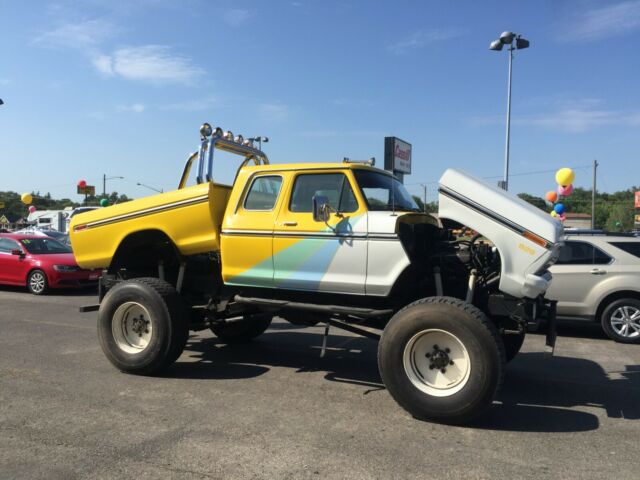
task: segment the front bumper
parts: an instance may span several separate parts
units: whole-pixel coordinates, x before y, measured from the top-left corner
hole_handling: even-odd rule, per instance
[[[101,270],[80,270],[73,272],[60,272],[54,270],[48,273],[48,280],[50,288],[80,288],[93,287],[97,286],[101,274]]]
[[[545,353],[552,355],[554,351],[556,338],[556,309],[557,301],[553,300],[548,300],[541,295],[534,299],[529,298],[519,299],[502,294],[498,294],[489,296],[488,307],[491,316],[500,317],[508,317],[515,322],[522,331],[544,332],[546,336],[545,343]]]

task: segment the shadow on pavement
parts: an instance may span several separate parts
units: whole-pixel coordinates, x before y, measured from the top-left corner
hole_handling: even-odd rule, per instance
[[[507,366],[505,382],[493,406],[471,426],[491,430],[542,432],[574,432],[594,430],[599,427],[598,415],[578,410],[584,407],[603,409],[608,418],[640,419],[640,365],[627,365],[624,371],[607,374],[598,363],[590,360],[564,357],[545,358],[542,353],[521,353]],[[325,358],[319,358],[322,335],[315,332],[285,331],[280,325],[249,344],[226,345],[216,338],[192,339],[188,343],[181,362],[176,363],[165,375],[177,378],[208,379],[253,378],[268,372],[271,367],[284,367],[294,369],[298,372],[324,372],[326,380],[363,386],[363,394],[384,389],[378,372],[376,358],[377,342],[365,338],[331,334]]]

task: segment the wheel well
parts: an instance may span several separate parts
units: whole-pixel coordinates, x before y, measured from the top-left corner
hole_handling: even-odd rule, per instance
[[[616,300],[624,298],[631,298],[635,299],[640,300],[640,292],[634,291],[628,291],[624,290],[622,291],[618,291],[608,295],[601,301],[596,312],[595,319],[596,322],[600,322],[600,318],[605,308],[611,303]]]
[[[115,253],[108,270],[109,274],[115,274],[126,268],[129,276],[157,276],[159,262],[162,260],[167,269],[177,268],[180,260],[180,255],[173,241],[162,230],[145,230],[130,234],[122,240]]]

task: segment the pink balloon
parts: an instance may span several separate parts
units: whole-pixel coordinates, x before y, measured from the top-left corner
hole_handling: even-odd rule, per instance
[[[32,205],[28,208],[29,213],[34,213],[36,211],[36,207]]]
[[[559,185],[557,190],[559,195],[567,197],[568,196],[572,194],[574,188],[572,184],[565,186]]]
[[[558,217],[563,223],[566,219],[566,214],[562,213],[564,214],[558,215]]]

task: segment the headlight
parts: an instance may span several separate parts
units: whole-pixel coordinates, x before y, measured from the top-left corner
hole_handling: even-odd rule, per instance
[[[65,265],[54,265],[53,269],[59,272],[74,272],[79,270],[79,267],[75,266]]]

